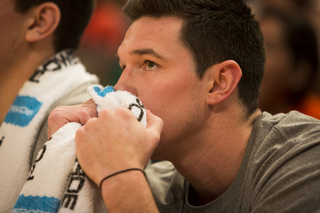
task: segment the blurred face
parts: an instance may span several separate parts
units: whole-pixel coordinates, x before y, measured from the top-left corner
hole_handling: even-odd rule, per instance
[[[260,21],[261,29],[263,33],[265,38],[266,48],[266,64],[264,78],[263,76],[261,87],[261,92],[259,98],[259,106],[262,110],[266,110],[272,113],[274,113],[272,108],[278,103],[285,100],[285,98],[289,92],[290,85],[289,87],[288,77],[293,71],[293,63],[291,58],[290,53],[284,41],[284,33],[281,24],[276,19],[272,18],[267,18]]]
[[[26,14],[21,14],[15,11],[14,4],[14,0],[1,0],[0,3],[0,42],[0,63],[4,71],[7,70],[4,68],[13,65],[9,63],[13,63],[14,59],[21,53],[23,45],[25,45],[24,37],[26,25]]]
[[[123,72],[118,82],[115,86],[115,90],[126,90],[138,96],[146,108],[152,111],[156,115],[162,118],[164,122],[164,128],[161,137],[160,144],[153,157],[158,159],[167,158],[163,156],[176,148],[181,147],[182,142],[190,139],[201,129],[204,116],[206,89],[203,83],[197,76],[195,71],[195,67],[191,53],[182,43],[179,39],[180,31],[182,20],[174,17],[165,17],[157,19],[147,17],[143,17],[134,22],[129,28],[123,41],[118,50],[119,62]],[[164,146],[166,151],[162,151]]]

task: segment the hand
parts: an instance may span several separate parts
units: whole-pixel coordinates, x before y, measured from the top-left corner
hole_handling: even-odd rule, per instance
[[[76,132],[76,151],[79,162],[82,168],[89,178],[91,178],[98,186],[103,178],[118,171],[130,168],[137,168],[144,169],[148,162],[152,154],[159,142],[163,124],[162,120],[158,117],[154,115],[149,111],[147,113],[147,120],[148,124],[146,129],[139,123],[130,110],[123,108],[119,108],[115,110],[105,109],[100,111],[98,118],[92,118],[82,127]]]
[[[83,124],[83,125],[87,123],[87,121],[93,117],[97,117],[97,112],[96,105],[92,99],[90,99],[82,104],[73,106],[60,106],[54,109],[50,114],[48,118],[48,129],[47,133],[48,139],[59,129],[66,124],[72,122],[77,122]]]

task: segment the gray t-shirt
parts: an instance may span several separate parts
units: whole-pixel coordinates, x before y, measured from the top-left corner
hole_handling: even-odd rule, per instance
[[[270,212],[275,212],[279,213],[284,212],[304,212],[320,212],[320,121],[292,110],[289,114],[280,114],[273,116],[265,112],[255,121],[242,164],[238,173],[234,181],[225,193],[212,202],[202,206],[192,206],[188,200],[195,199],[196,196],[191,189],[190,185],[175,169],[169,162],[162,162],[156,163],[148,167],[146,171],[149,183],[160,212],[171,213],[169,212],[203,213],[208,212],[212,213],[225,212],[253,212],[257,213]]]

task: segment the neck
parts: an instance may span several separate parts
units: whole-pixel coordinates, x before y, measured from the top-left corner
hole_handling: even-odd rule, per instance
[[[23,57],[16,60],[10,63],[10,65],[5,63],[1,68],[0,73],[0,77],[1,81],[0,86],[0,123],[2,123],[10,107],[14,101],[19,92],[23,85],[32,75],[41,64],[50,57],[51,57],[53,53],[49,51],[45,51],[40,53],[32,52],[23,56]]]
[[[217,115],[211,117],[208,122],[214,125],[216,131],[212,131],[212,125],[201,133],[202,135],[206,135],[207,140],[199,140],[193,139],[198,145],[191,150],[184,152],[184,155],[172,161],[177,169],[188,181],[194,189],[202,203],[207,203],[212,201],[224,193],[230,186],[234,180],[239,170],[246,150],[248,140],[252,130],[254,120],[262,113],[258,109],[250,118],[243,121],[243,118],[235,119],[237,114],[241,114],[241,112],[233,111],[234,113],[229,112],[224,115],[225,119],[221,121],[221,111],[219,114],[219,119],[215,118]],[[198,136],[195,138],[202,138]]]

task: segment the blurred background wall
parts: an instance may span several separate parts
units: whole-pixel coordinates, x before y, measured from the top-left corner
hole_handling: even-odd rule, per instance
[[[121,73],[118,63],[118,59],[115,57],[117,49],[120,44],[129,25],[127,20],[122,13],[122,8],[126,1],[127,0],[96,0],[96,9],[86,30],[82,38],[82,43],[77,53],[83,63],[87,68],[88,71],[97,75],[100,79],[100,83],[105,86],[108,85],[114,85],[117,81]]]

